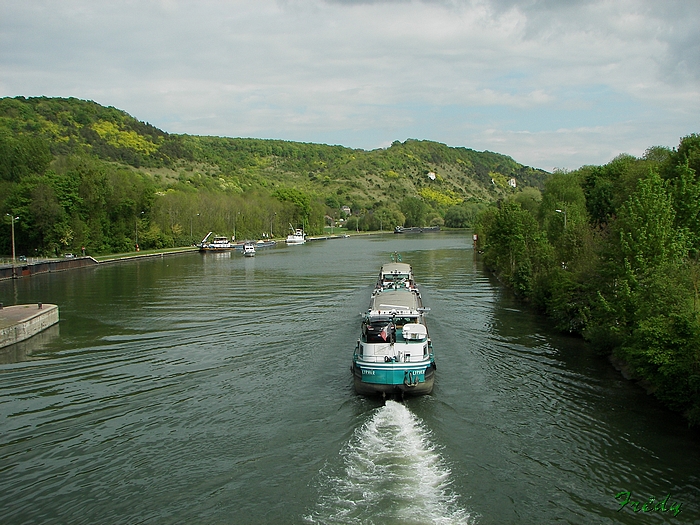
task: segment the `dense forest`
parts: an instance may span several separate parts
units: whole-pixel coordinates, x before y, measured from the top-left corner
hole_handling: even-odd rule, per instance
[[[677,149],[655,147],[648,149],[642,159],[622,154],[604,166],[585,166],[575,171],[554,173],[546,182],[542,193],[522,192],[506,198],[483,212],[478,219],[479,245],[485,264],[520,296],[542,310],[556,322],[560,329],[583,336],[602,352],[611,355],[627,374],[640,381],[666,405],[684,414],[693,426],[700,423],[700,135],[693,134],[682,139]]]
[[[542,188],[548,173],[521,165],[503,155],[414,140],[393,143],[389,148],[367,151],[334,146],[271,140],[193,136],[168,134],[117,109],[74,98],[0,98],[0,205],[4,220],[0,226],[0,254],[10,254],[10,215],[19,217],[15,223],[17,255],[54,256],[86,248],[88,255],[133,251],[138,243],[142,249],[189,245],[200,240],[208,231],[241,239],[286,235],[290,225],[304,227],[309,234],[319,234],[333,221],[344,219],[345,227],[354,230],[389,230],[396,226],[442,225],[460,227],[471,225],[480,209],[523,188]],[[341,212],[343,205],[351,209],[350,217]]]

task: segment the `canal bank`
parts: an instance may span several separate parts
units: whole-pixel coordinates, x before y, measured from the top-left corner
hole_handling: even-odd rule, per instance
[[[35,274],[61,271],[95,265],[97,261],[91,257],[81,257],[62,260],[42,260],[35,262],[27,262],[19,264],[11,265],[0,268],[0,280],[27,277]]]
[[[27,277],[37,274],[58,272],[68,270],[96,266],[96,265],[107,264],[142,258],[162,257],[186,253],[198,250],[198,247],[186,247],[180,249],[158,250],[143,252],[134,252],[96,257],[89,256],[61,259],[55,259],[11,265],[0,267],[0,280]]]

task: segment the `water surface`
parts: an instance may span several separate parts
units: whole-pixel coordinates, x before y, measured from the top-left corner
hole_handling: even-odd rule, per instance
[[[259,251],[254,259],[237,254],[192,254],[141,260],[0,283],[0,303],[42,302],[59,304],[61,321],[57,329],[0,353],[0,522],[4,524],[45,523],[250,524],[265,523],[449,524],[568,523],[692,523],[700,521],[700,464],[698,436],[578,340],[551,332],[546,321],[525,309],[484,272],[471,250],[471,235],[439,234],[348,238]],[[378,270],[395,249],[413,266],[426,305],[431,307],[428,321],[438,367],[434,394],[396,404],[355,396],[350,371],[352,351]],[[635,499],[666,496],[683,504],[681,514],[634,512],[614,498],[621,491],[630,491]]]

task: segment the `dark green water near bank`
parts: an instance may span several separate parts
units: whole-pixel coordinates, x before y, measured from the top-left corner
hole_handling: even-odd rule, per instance
[[[471,236],[446,233],[338,239],[259,251],[251,260],[236,253],[215,255],[187,254],[0,282],[0,303],[58,303],[62,321],[57,329],[0,354],[0,523],[291,524],[315,523],[382,524],[700,523],[700,439],[679,417],[668,412],[579,341],[551,332],[546,321],[527,311],[483,271],[471,249]],[[396,249],[413,265],[425,304],[431,307],[428,321],[438,367],[434,394],[400,404],[360,398],[353,393],[350,371],[352,350],[359,333],[360,312],[366,308],[378,269]],[[663,499],[682,503],[681,512],[635,512],[614,497],[629,490],[633,500]]]

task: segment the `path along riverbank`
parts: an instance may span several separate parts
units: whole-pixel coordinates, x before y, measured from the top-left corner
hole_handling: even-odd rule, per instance
[[[195,251],[199,248],[192,246],[187,247],[124,253],[95,257],[89,256],[60,259],[51,259],[28,262],[21,262],[17,264],[0,267],[0,280],[27,277],[37,274],[55,272],[87,267],[103,264],[108,264],[141,258],[162,257]]]

